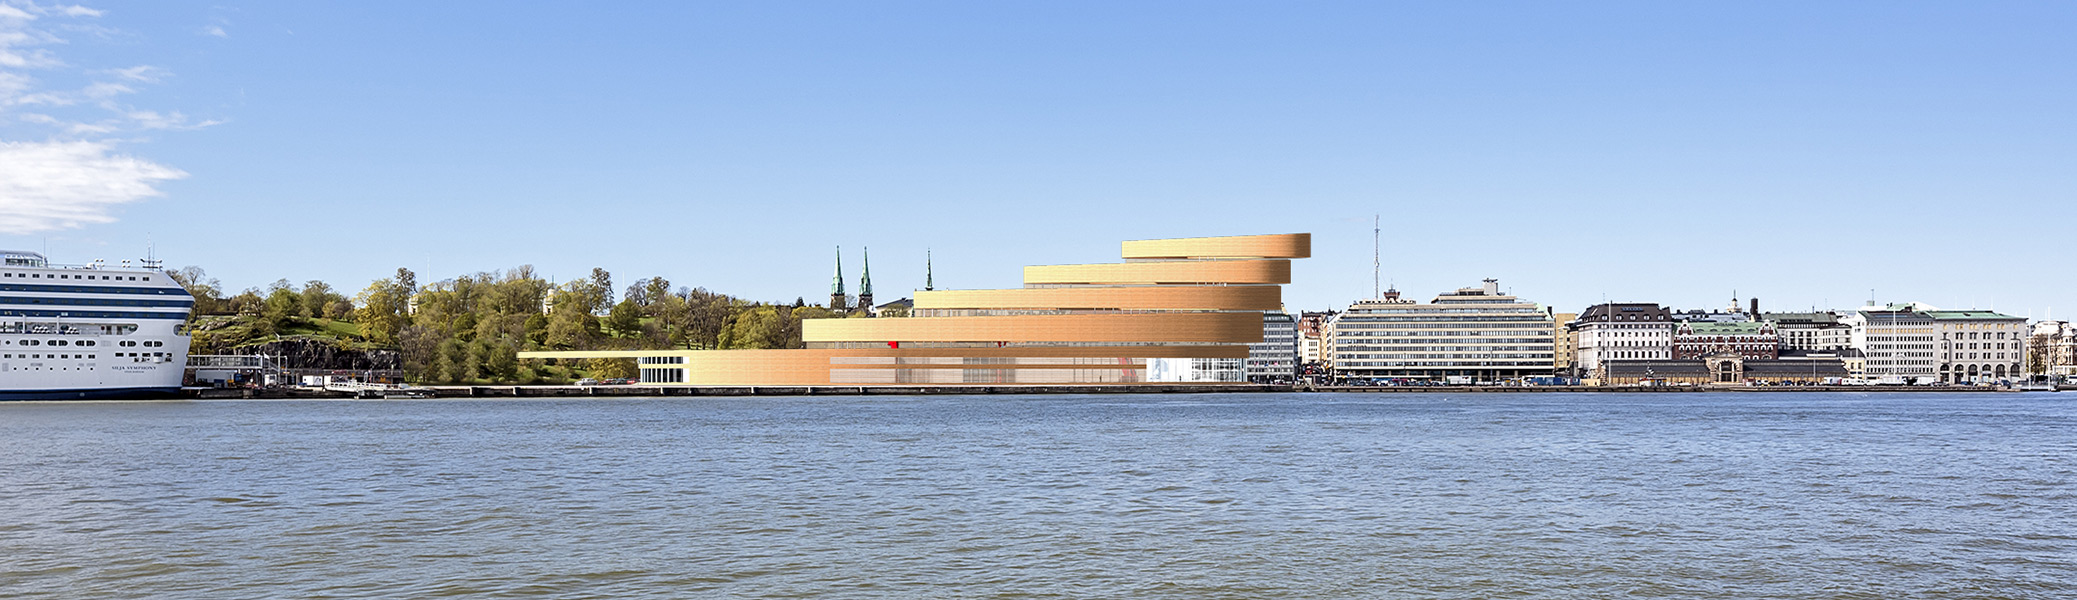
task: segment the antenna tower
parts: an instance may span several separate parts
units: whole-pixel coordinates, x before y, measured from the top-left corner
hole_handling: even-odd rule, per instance
[[[1381,278],[1381,216],[1374,214],[1374,230],[1373,283],[1373,299],[1382,298],[1381,290],[1379,285]]]

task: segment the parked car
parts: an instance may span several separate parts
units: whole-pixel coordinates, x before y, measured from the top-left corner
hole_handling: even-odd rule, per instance
[[[582,386],[592,386],[601,384],[598,380],[590,378],[585,378],[577,381],[575,385]]]

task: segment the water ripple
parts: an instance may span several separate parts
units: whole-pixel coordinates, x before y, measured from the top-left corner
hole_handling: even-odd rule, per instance
[[[0,589],[13,598],[543,597],[552,598],[1503,598],[2069,598],[2077,587],[2077,407],[2035,395],[1889,395],[1799,394],[1392,396],[1285,395],[678,399],[350,402],[0,403]]]

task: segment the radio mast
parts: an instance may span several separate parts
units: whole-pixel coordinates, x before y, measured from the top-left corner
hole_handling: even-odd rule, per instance
[[[1373,299],[1382,298],[1380,286],[1381,275],[1381,216],[1374,214],[1374,231],[1373,282]]]

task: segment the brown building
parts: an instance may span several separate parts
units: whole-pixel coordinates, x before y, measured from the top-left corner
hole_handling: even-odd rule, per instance
[[[1816,353],[1784,359],[1752,359],[1734,353],[1724,352],[1695,359],[1676,360],[1611,361],[1600,378],[1604,385],[1741,385],[1779,383],[1818,384],[1833,378],[1843,378],[1849,375],[1840,358],[1835,355]]]
[[[1249,344],[1262,340],[1263,312],[1282,308],[1281,285],[1290,282],[1290,260],[1310,256],[1309,233],[1129,241],[1123,244],[1124,263],[1025,267],[1024,288],[995,290],[927,290],[917,292],[908,318],[807,320],[802,323],[805,350],[686,350],[525,352],[521,358],[636,358],[645,384],[733,385],[1070,384],[1240,381]]]

